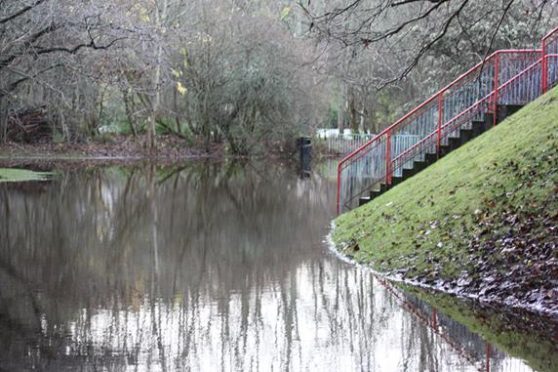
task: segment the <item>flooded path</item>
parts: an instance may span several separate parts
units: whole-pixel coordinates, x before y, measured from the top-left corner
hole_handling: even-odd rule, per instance
[[[341,261],[323,243],[334,214],[335,184],[326,167],[305,179],[289,169],[258,166],[192,164],[181,168],[105,168],[63,173],[53,181],[45,183],[0,184],[0,371],[40,370],[51,371],[370,371],[531,371],[526,361],[509,355],[418,298],[381,282],[367,271]],[[538,365],[550,366],[544,356],[534,357]]]

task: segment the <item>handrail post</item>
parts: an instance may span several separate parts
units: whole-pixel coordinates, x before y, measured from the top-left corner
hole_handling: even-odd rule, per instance
[[[438,316],[437,311],[436,309],[432,309],[432,317],[431,321],[432,327],[435,331],[438,327]]]
[[[437,134],[437,144],[436,153],[440,155],[441,146],[442,126],[444,122],[444,101],[443,103],[444,95],[445,91],[443,91],[439,93],[438,98],[438,113]]]
[[[386,172],[386,186],[392,185],[391,184],[392,180],[391,167],[391,143],[392,131],[388,130],[386,134],[386,166],[385,164]]]
[[[485,350],[485,370],[486,372],[490,372],[491,370],[491,353],[492,355],[491,345],[488,343],[486,343]]]
[[[544,94],[548,89],[548,62],[546,48],[547,50],[547,45],[546,38],[543,38],[542,45],[541,67],[542,69],[541,80],[542,78],[541,87],[541,93]]]
[[[341,211],[341,205],[340,207],[341,199],[341,185],[342,179],[341,175],[342,171],[342,167],[343,163],[339,161],[337,169],[337,202],[336,200],[337,208],[337,215],[339,215]]]
[[[496,125],[498,118],[498,111],[499,87],[500,61],[500,54],[496,53],[494,57],[494,62],[493,93],[492,101],[493,121],[493,125]]]

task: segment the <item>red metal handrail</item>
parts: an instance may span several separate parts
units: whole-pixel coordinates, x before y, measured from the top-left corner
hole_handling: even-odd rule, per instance
[[[460,120],[464,118],[469,114],[479,108],[483,103],[487,103],[492,99],[493,93],[489,94],[489,95],[478,101],[472,106],[468,108],[449,121],[439,129],[443,129]],[[416,144],[403,152],[391,161],[394,163],[403,159],[408,155],[424,144],[429,140],[431,140],[434,135],[437,135],[437,133],[432,133],[426,137]]]
[[[393,173],[405,164],[401,160],[421,148],[425,149],[429,146],[434,146],[439,154],[442,139],[458,129],[460,124],[454,128],[455,124],[470,114],[493,113],[495,122],[500,93],[513,83],[524,77],[530,85],[527,93],[530,97],[534,94],[538,95],[540,91],[532,92],[532,82],[539,79],[526,76],[541,64],[542,70],[542,83],[540,87],[541,92],[547,91],[549,84],[558,80],[558,66],[553,71],[553,77],[549,76],[549,59],[558,57],[558,27],[544,37],[542,49],[513,49],[496,51],[409,112],[369,141],[343,158],[338,164],[337,207],[339,213],[341,206],[341,192],[343,172],[349,165],[355,163],[354,167],[348,170],[349,174],[363,165],[370,165],[370,159],[384,158],[385,163],[378,168],[378,163],[372,173],[369,173],[368,180],[373,180],[371,186],[384,181],[378,175],[384,174],[385,184],[391,185]],[[392,142],[397,143],[395,136],[413,136],[421,140],[411,145],[395,145],[398,150],[392,150]],[[511,88],[507,94],[516,97],[521,96],[523,100],[525,95],[521,85],[516,88]],[[353,184],[351,180],[349,202],[356,197],[352,193]],[[478,89],[471,89],[471,82],[479,81]],[[356,196],[365,191],[360,180],[360,188]],[[475,95],[481,95],[481,99],[471,102]],[[506,62],[504,70],[500,71],[502,60]],[[384,151],[382,146],[386,146],[384,156],[376,151]],[[428,141],[432,141],[435,135],[436,143],[431,145]],[[435,127],[432,121],[437,116]],[[535,63],[528,62],[536,58]],[[469,106],[462,107],[464,103]],[[491,76],[491,80],[485,80]]]
[[[555,28],[543,37],[542,42],[542,54],[543,52],[542,61],[542,82],[541,80],[542,88],[541,88],[543,95],[547,91],[549,86],[548,65],[548,57],[554,56],[552,55],[556,53],[548,53],[548,49],[551,44],[558,42],[558,28]],[[555,48],[557,53],[558,52],[558,48]]]
[[[484,104],[493,100],[494,94],[500,92],[518,81],[523,77],[531,72],[541,63],[542,58],[541,58],[511,79],[495,89],[495,91],[478,101],[472,106],[468,108],[456,116],[441,127],[443,129],[450,127],[456,122],[468,117],[468,115],[475,114],[475,110],[477,110]],[[399,161],[400,162],[417,149],[424,145],[427,141],[432,139],[432,136],[436,133],[433,133],[426,137],[393,159],[391,164],[395,164]],[[554,54],[549,56],[555,56]]]
[[[337,192],[337,205],[338,213],[340,210],[341,182],[342,172],[346,165],[353,161],[362,158],[373,145],[380,142],[386,137],[386,153],[385,157],[386,167],[385,171],[387,184],[391,184],[391,177],[392,171],[391,167],[392,163],[390,159],[391,153],[391,134],[403,124],[407,120],[420,113],[422,109],[435,102],[439,105],[443,104],[444,94],[462,82],[467,82],[470,77],[474,75],[480,75],[484,66],[489,65],[499,58],[503,54],[522,54],[537,53],[541,51],[537,49],[529,50],[511,50],[501,50],[493,53],[484,61],[479,63],[461,75],[442,89],[402,117],[389,127],[385,129],[372,139],[346,156],[339,162],[337,172],[338,179]],[[439,148],[440,144],[441,135],[440,131],[443,123],[443,117],[439,113],[439,121],[437,129],[438,135],[437,147]]]
[[[499,92],[506,88],[526,75],[539,65],[543,59],[544,58],[541,58],[534,63],[529,66],[524,70],[519,73],[511,79],[506,82],[500,86],[496,88],[496,91]]]
[[[382,136],[395,129],[404,121],[435,100],[442,94],[449,90],[457,84],[472,75],[476,70],[488,64],[486,63],[499,55],[504,54],[528,54],[542,51],[539,49],[525,49],[521,50],[517,49],[508,49],[506,50],[500,50],[493,53],[484,60],[473,67],[461,75],[456,79],[440,90],[421,104],[399,119],[392,125],[386,128],[375,137],[357,149],[345,156],[339,163],[340,166],[345,163],[357,154],[376,141]]]

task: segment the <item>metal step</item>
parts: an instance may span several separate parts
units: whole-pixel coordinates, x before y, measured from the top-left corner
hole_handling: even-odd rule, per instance
[[[392,176],[392,186],[395,186],[401,183],[406,179],[403,177],[394,176],[393,178]]]
[[[440,153],[424,153],[424,160],[414,160],[411,167],[402,169],[402,176],[392,176],[392,185],[380,184],[380,188],[372,191],[366,196],[359,198],[359,206],[365,205],[391,188],[401,183],[425,169],[438,160],[464,144],[478,136],[493,126],[494,115],[490,113],[484,113],[482,120],[474,120],[455,131],[454,135],[444,138],[440,147]],[[518,110],[520,107],[503,106],[499,111],[498,120]],[[454,136],[457,132],[459,136]]]
[[[449,151],[452,151],[458,148],[464,143],[462,138],[460,137],[450,137],[449,140],[449,147],[452,149]]]
[[[473,139],[474,137],[474,133],[473,129],[462,129],[460,130],[460,134],[462,141],[462,143],[465,143]]]
[[[415,161],[414,164],[414,170],[415,168],[417,173],[427,168],[431,163],[430,163],[426,161]]]
[[[359,200],[359,206],[362,206],[370,202],[373,199],[370,197],[360,197]]]
[[[438,158],[441,158],[448,154],[453,150],[451,146],[449,145],[441,145],[440,148],[440,153]]]
[[[381,183],[380,186],[379,190],[374,190],[370,192],[370,196],[369,199],[371,200],[381,195],[391,188],[390,187],[383,183]]]
[[[379,188],[370,192],[369,196],[359,197],[359,206],[365,205],[391,188],[401,183],[425,169],[438,160],[484,132],[493,125],[493,114],[488,113],[483,115],[483,120],[473,120],[466,126],[464,126],[457,130],[458,136],[449,136],[445,138],[440,147],[440,153],[424,153],[424,160],[414,160],[411,167],[402,169],[402,175],[392,177],[392,184],[388,186],[382,183]]]
[[[485,121],[474,121],[472,122],[473,126],[473,130],[472,128],[473,134],[473,136],[476,137],[480,135],[485,132],[488,126],[487,122]]]
[[[429,165],[437,161],[438,159],[438,154],[434,153],[426,153],[425,156],[425,162],[429,164]]]
[[[494,114],[492,113],[485,113],[484,116],[484,122],[486,126],[486,129],[491,128],[493,125],[494,127]]]
[[[413,176],[417,173],[418,173],[418,170],[414,168],[409,168],[411,169],[403,169],[402,177],[405,179],[406,179]]]
[[[394,186],[415,175],[437,161],[438,160],[482,133],[492,126],[493,114],[484,114],[484,121],[477,120],[470,122],[469,129],[462,128],[458,130],[459,136],[447,136],[440,146],[440,154],[430,153],[424,153],[424,161],[414,161],[412,168],[406,168],[402,170],[402,176],[394,176],[392,179],[392,185]],[[372,199],[382,194],[383,192],[376,191],[371,193],[371,197]]]
[[[499,123],[501,122],[518,111],[524,106],[522,105],[498,105],[497,108],[497,122]]]

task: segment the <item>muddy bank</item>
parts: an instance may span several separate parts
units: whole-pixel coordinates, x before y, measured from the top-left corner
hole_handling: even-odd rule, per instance
[[[0,157],[4,160],[17,158],[38,159],[89,159],[108,160],[112,159],[119,160],[149,159],[153,158],[162,160],[169,159],[210,158],[224,157],[225,150],[223,145],[213,145],[208,151],[198,144],[188,144],[182,139],[175,136],[167,135],[158,136],[158,142],[156,151],[150,151],[145,144],[148,143],[144,135],[135,137],[127,136],[114,136],[109,139],[92,141],[85,143],[61,143],[47,142],[28,144],[11,142],[0,145]]]
[[[331,250],[340,258],[347,262],[369,270],[375,275],[395,283],[429,291],[435,294],[454,296],[461,299],[472,300],[480,305],[505,310],[511,314],[536,315],[553,323],[547,323],[553,330],[558,330],[558,305],[555,287],[549,289],[537,287],[536,279],[526,276],[519,280],[513,280],[511,276],[506,281],[497,281],[490,274],[500,271],[493,268],[484,273],[480,270],[474,273],[478,280],[469,280],[470,274],[464,272],[463,278],[455,279],[446,279],[431,277],[409,275],[409,269],[401,269],[393,271],[377,271],[368,263],[363,262],[355,257],[355,252],[350,246],[340,247],[334,243],[330,234],[327,240]],[[549,287],[553,285],[554,279],[551,278],[548,283]],[[554,332],[552,336],[558,340],[558,333]]]

